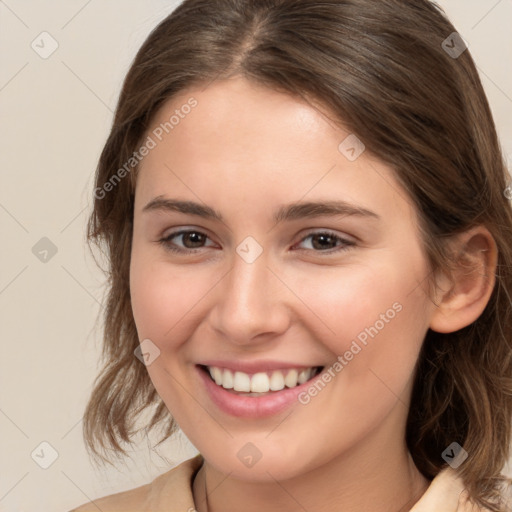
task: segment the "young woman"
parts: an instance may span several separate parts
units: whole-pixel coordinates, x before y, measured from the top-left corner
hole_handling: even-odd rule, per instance
[[[163,440],[180,427],[200,453],[146,485],[84,504],[78,511],[261,511],[448,512],[476,510],[508,511],[502,469],[509,455],[512,408],[512,216],[506,172],[490,110],[467,45],[436,5],[424,0],[186,0],[152,32],[138,53],[125,80],[110,134],[99,161],[88,237],[106,250],[110,264],[104,340],[105,367],[96,383],[85,414],[85,436],[92,454],[107,461],[109,449],[123,454],[143,410],[153,412],[147,428],[163,427]]]

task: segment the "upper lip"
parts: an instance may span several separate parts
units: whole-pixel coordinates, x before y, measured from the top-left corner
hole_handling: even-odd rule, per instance
[[[324,365],[318,364],[308,364],[269,360],[242,361],[212,360],[199,362],[198,364],[202,366],[215,367],[232,370],[233,371],[238,371],[250,374],[275,370],[294,369],[303,369],[319,367]]]

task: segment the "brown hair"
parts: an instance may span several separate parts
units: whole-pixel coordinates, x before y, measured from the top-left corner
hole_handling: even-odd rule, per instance
[[[132,443],[136,420],[146,408],[155,407],[147,429],[165,426],[162,441],[176,430],[175,423],[152,385],[146,369],[133,354],[139,344],[130,302],[129,275],[135,181],[137,168],[134,155],[147,134],[152,118],[165,101],[190,86],[238,75],[268,87],[321,102],[334,117],[365,143],[366,149],[390,165],[418,211],[425,253],[432,271],[454,267],[448,244],[450,237],[478,224],[486,225],[498,247],[497,281],[486,309],[474,323],[454,333],[442,334],[428,330],[418,362],[407,426],[407,444],[417,467],[430,480],[446,465],[440,454],[455,440],[470,454],[458,470],[474,502],[493,511],[504,510],[499,493],[504,480],[501,471],[509,455],[512,408],[512,209],[505,195],[507,174],[490,109],[470,53],[453,38],[454,28],[437,6],[425,0],[186,0],[155,28],[139,50],[123,84],[112,127],[97,168],[94,208],[88,224],[88,240],[105,249],[109,264],[103,351],[105,366],[97,378],[84,417],[84,437],[91,455],[109,461],[99,451],[126,454],[119,442]],[[460,56],[449,52],[444,41],[459,45]]]

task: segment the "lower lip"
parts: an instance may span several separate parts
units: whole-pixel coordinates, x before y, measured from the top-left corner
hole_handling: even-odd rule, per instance
[[[231,392],[216,384],[205,370],[198,366],[196,367],[210,397],[213,402],[224,412],[233,416],[249,418],[259,418],[274,415],[284,410],[293,404],[298,402],[298,395],[309,387],[312,383],[321,373],[308,381],[293,388],[284,388],[283,390],[272,392],[267,395],[258,397],[254,396],[250,397],[236,394]]]

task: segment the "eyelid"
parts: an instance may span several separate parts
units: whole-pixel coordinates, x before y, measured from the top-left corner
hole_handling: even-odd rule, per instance
[[[309,236],[317,234],[327,234],[333,237],[338,238],[348,243],[356,243],[357,238],[351,235],[344,233],[340,233],[335,230],[327,228],[310,228],[305,234],[301,234],[300,241],[302,241]]]

